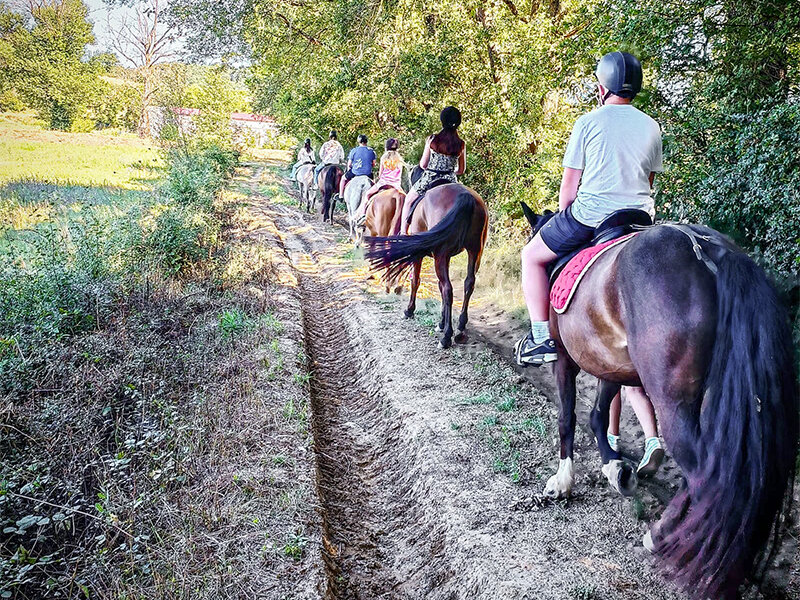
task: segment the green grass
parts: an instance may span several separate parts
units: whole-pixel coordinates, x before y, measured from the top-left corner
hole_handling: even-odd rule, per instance
[[[35,183],[66,184],[73,186],[112,187],[127,189],[144,189],[150,186],[158,176],[163,163],[158,149],[155,145],[132,134],[122,133],[112,135],[101,133],[78,134],[44,130],[39,122],[30,113],[0,113],[0,185],[16,181]]]

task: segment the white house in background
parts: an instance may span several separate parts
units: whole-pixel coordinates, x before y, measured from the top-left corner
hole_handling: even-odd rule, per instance
[[[262,147],[268,144],[279,132],[279,126],[272,116],[247,113],[240,113],[236,112],[231,114],[230,123],[236,143],[252,147]],[[194,132],[195,126],[194,120],[200,113],[200,109],[192,108],[173,108],[172,111],[175,117],[176,123],[182,134],[189,136]],[[166,107],[149,107],[151,132],[154,137],[158,137],[164,124]]]

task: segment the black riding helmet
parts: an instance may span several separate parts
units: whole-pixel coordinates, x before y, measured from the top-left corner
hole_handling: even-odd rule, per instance
[[[329,139],[337,139],[337,133],[335,130],[331,130],[329,134]]]
[[[368,143],[368,139],[366,135],[364,134],[359,134],[357,140],[359,144],[366,144]]]
[[[614,94],[621,97],[633,99],[639,92],[642,86],[642,67],[637,58],[626,52],[617,51],[604,55],[597,64],[595,75],[598,81],[608,92],[602,100],[606,100],[609,94]]]
[[[310,138],[306,138],[304,141],[304,143],[306,146],[311,145],[311,140]]]
[[[388,138],[385,143],[385,150],[388,151],[396,151],[398,148],[398,140],[394,138]]]
[[[461,123],[461,114],[459,110],[453,106],[447,106],[440,112],[440,119],[444,129],[457,129]]]

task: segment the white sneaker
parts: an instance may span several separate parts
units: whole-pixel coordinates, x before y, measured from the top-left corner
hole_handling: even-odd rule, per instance
[[[657,472],[664,458],[665,454],[658,437],[652,437],[645,440],[644,454],[637,469],[637,475],[644,477],[651,476]]]

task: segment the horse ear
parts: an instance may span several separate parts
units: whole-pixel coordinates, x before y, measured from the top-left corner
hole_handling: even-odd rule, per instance
[[[521,201],[520,203],[524,214],[532,229],[535,230],[538,222],[538,216],[532,210],[525,202]]]

